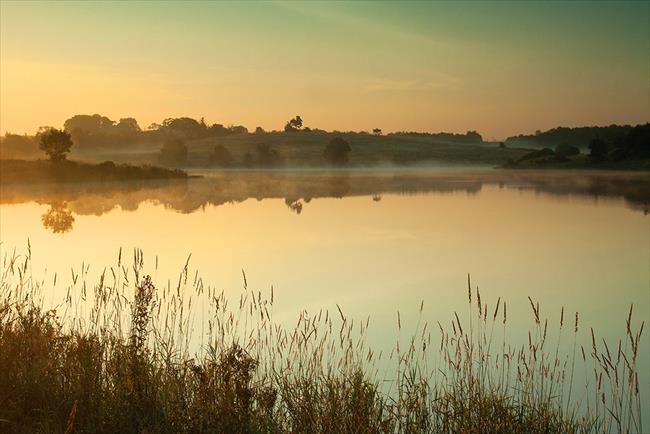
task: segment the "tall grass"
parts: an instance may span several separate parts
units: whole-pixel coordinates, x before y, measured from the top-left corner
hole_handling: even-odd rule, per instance
[[[577,313],[565,318],[564,308],[555,327],[541,316],[539,305],[530,298],[532,325],[526,345],[512,346],[508,343],[506,302],[499,300],[490,308],[468,281],[468,313],[451,313],[449,322],[432,324],[425,320],[421,305],[419,326],[406,344],[399,340],[389,354],[375,353],[364,340],[370,323],[352,320],[337,304],[337,311],[301,312],[294,328],[282,327],[273,320],[274,289],[265,294],[250,289],[243,274],[243,289],[235,302],[190,274],[187,263],[175,284],[158,285],[144,270],[143,253],[134,251],[132,265],[125,265],[120,251],[117,266],[105,270],[96,284],[88,284],[86,264],[72,278],[64,303],[46,311],[42,298],[56,282],[46,283],[31,274],[31,249],[24,255],[4,253],[0,283],[0,432],[288,433],[566,433],[643,432],[637,361],[643,326],[635,330],[630,309],[625,340],[613,344],[597,339],[592,330],[592,348],[577,346],[577,336],[581,327]],[[573,353],[563,354],[561,339],[570,339]],[[546,341],[552,327],[558,335],[556,342]],[[396,328],[401,332],[403,320],[398,312]],[[584,380],[576,377],[589,371]],[[394,366],[392,374],[383,367]]]

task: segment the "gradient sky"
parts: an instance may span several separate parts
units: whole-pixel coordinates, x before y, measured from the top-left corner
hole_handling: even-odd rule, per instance
[[[555,127],[650,122],[650,2],[497,2],[225,3],[190,3],[62,2],[34,3],[1,1],[0,5],[0,131],[33,133],[41,125],[61,126],[71,115],[100,113],[113,119],[134,116],[143,128],[167,117],[188,116],[225,124],[242,124],[250,128],[281,129],[288,118],[300,113],[308,126],[326,129],[369,130],[377,126],[385,131],[406,130],[463,132],[474,128],[490,139]]]

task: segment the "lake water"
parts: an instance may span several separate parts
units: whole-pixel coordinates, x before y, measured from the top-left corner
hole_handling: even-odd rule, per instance
[[[392,346],[397,336],[397,311],[401,315],[402,334],[414,329],[421,315],[431,322],[449,323],[455,311],[467,311],[467,274],[480,288],[482,298],[493,307],[498,297],[507,301],[512,340],[523,341],[533,321],[528,296],[541,305],[542,315],[557,323],[563,306],[569,317],[580,311],[581,341],[587,347],[589,326],[609,340],[625,337],[625,322],[631,303],[634,307],[633,324],[647,323],[650,315],[650,174],[551,172],[547,173],[482,170],[423,170],[337,172],[333,171],[204,172],[202,177],[185,181],[86,185],[22,185],[2,188],[0,211],[1,254],[24,253],[30,240],[34,275],[59,280],[45,301],[55,304],[63,298],[73,270],[87,267],[87,280],[93,282],[106,266],[114,265],[120,249],[129,257],[134,248],[143,249],[146,266],[160,283],[176,281],[190,254],[190,270],[197,270],[204,282],[236,298],[242,291],[244,269],[249,287],[268,293],[274,287],[274,320],[292,327],[301,311],[337,310],[337,304],[350,318],[370,318],[369,345],[382,348]],[[649,339],[646,332],[639,366],[648,366]],[[646,404],[650,393],[647,372],[641,371]]]

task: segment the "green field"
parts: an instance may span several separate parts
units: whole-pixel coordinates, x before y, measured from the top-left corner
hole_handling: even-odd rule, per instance
[[[201,167],[209,166],[210,156],[216,145],[222,145],[232,154],[234,166],[241,165],[246,152],[255,156],[258,144],[266,144],[279,153],[279,166],[324,166],[323,150],[329,141],[336,137],[344,138],[351,146],[349,166],[400,165],[422,163],[430,164],[481,165],[496,166],[525,155],[530,150],[521,148],[499,148],[498,144],[490,142],[472,143],[438,141],[428,136],[394,135],[377,136],[360,133],[314,132],[298,132],[294,133],[272,132],[260,134],[235,134],[185,141],[188,148],[188,166]],[[128,150],[118,144],[101,152],[79,149],[73,150],[73,154],[78,158],[94,161],[113,160],[117,162],[144,163],[156,163],[161,143],[146,143],[137,145],[129,145]]]

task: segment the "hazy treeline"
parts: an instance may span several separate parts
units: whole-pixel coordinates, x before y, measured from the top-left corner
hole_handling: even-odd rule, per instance
[[[237,134],[248,134],[249,130],[245,126],[239,125],[208,124],[203,117],[199,120],[188,117],[168,118],[159,123],[154,123],[143,129],[133,117],[120,118],[117,122],[101,114],[88,115],[82,114],[73,116],[64,122],[63,129],[70,134],[75,145],[75,152],[90,152],[106,148],[112,148],[135,144],[160,144],[167,140],[176,139],[187,141],[215,137],[220,137]],[[2,158],[30,158],[38,155],[38,134],[52,127],[42,127],[33,135],[19,135],[8,132],[0,140]],[[465,134],[445,133],[428,133],[403,131],[391,133],[387,135],[423,137],[451,142],[482,142],[482,136],[475,131],[469,131]],[[281,131],[267,131],[271,133],[285,132],[290,133],[300,132],[315,133],[328,133],[324,130],[305,126],[300,115],[288,121]],[[372,133],[365,131],[331,131],[336,134],[382,135],[381,128],[374,128]],[[268,132],[259,126],[254,129],[254,134],[264,134]]]
[[[228,167],[239,168],[306,165],[312,166],[331,165],[374,165],[383,163],[402,164],[439,159],[458,161],[457,150],[450,153],[449,145],[483,145],[482,136],[475,131],[469,131],[465,134],[402,132],[383,134],[381,128],[375,128],[371,131],[328,131],[307,126],[299,115],[289,119],[281,130],[267,131],[258,126],[252,134],[245,126],[207,123],[204,118],[198,120],[189,117],[169,118],[142,129],[135,118],[127,117],[115,121],[101,114],[73,116],[65,121],[62,130],[68,134],[72,142],[71,153],[72,158],[98,162],[108,160],[145,164],[159,164],[172,167]],[[0,157],[6,159],[31,159],[43,157],[41,142],[45,133],[56,129],[42,126],[34,136],[7,133],[0,141]],[[480,151],[478,156],[470,157],[467,161],[479,160],[487,164],[506,160],[504,152],[486,157]],[[431,156],[432,145],[439,148]]]
[[[562,142],[553,149],[546,147],[531,152],[515,160],[509,161],[506,165],[510,167],[539,167],[543,166],[576,168],[585,167],[607,167],[645,169],[650,168],[650,123],[633,127],[625,128],[625,133],[610,135],[608,139],[597,136],[589,140],[586,151],[582,153],[579,147]]]
[[[208,125],[202,117],[199,121],[188,117],[168,118],[159,123],[150,124],[146,129],[142,129],[134,118],[123,118],[115,122],[104,116],[96,115],[76,115],[64,122],[64,129],[70,133],[74,142],[82,149],[120,144],[126,145],[136,143],[159,143],[164,140],[175,139],[189,140],[235,134],[249,133],[246,127],[233,125],[226,127],[216,123]]]
[[[443,132],[437,133],[422,132],[400,131],[387,134],[390,135],[411,136],[422,137],[426,137],[443,141],[450,142],[473,143],[483,143],[483,138],[479,133],[473,130],[471,130],[464,134],[448,133]]]
[[[538,130],[534,134],[526,135],[525,134],[509,137],[505,140],[505,144],[509,146],[517,146],[541,148],[554,148],[560,144],[564,144],[577,147],[583,149],[587,149],[590,142],[596,138],[615,144],[619,144],[623,142],[628,134],[634,127],[630,125],[611,125],[602,127],[600,126],[578,127],[574,128],[562,127],[557,127],[543,132]]]
[[[647,140],[645,135],[634,136],[640,127],[624,126],[568,128],[561,127],[535,134],[511,137],[499,144],[485,142],[479,133],[472,130],[463,134],[402,131],[384,134],[379,127],[370,131],[327,131],[305,125],[304,119],[298,115],[288,120],[282,129],[269,131],[257,126],[253,133],[243,126],[212,123],[187,117],[169,118],[142,128],[134,118],[128,117],[114,121],[104,115],[74,115],[64,122],[63,128],[70,136],[73,144],[70,155],[75,159],[98,162],[109,160],[134,164],[159,164],[171,167],[217,167],[234,168],[344,165],[362,166],[388,164],[400,165],[427,162],[455,164],[513,165],[525,161],[539,160],[543,163],[563,163],[570,157],[580,158],[596,139],[607,144],[596,150],[597,160],[619,161],[631,158],[648,158],[646,151],[639,151],[643,146],[629,143]],[[34,136],[7,133],[0,140],[0,159],[31,159],[44,157],[39,146],[41,136],[52,127],[41,127]],[[531,148],[542,149],[542,154],[525,155]]]
[[[102,148],[112,148],[141,143],[158,144],[166,140],[175,138],[184,140],[188,140],[237,134],[248,133],[248,128],[237,125],[225,126],[216,123],[208,125],[203,118],[198,121],[189,117],[171,118],[163,120],[160,124],[156,123],[152,124],[145,129],[141,128],[136,119],[129,117],[114,121],[105,116],[96,114],[92,115],[75,115],[64,122],[63,129],[70,134],[75,145],[75,151],[86,152],[96,151]],[[41,127],[34,136],[12,134],[8,132],[0,141],[3,158],[31,158],[41,153],[38,149],[39,134],[52,127]]]

